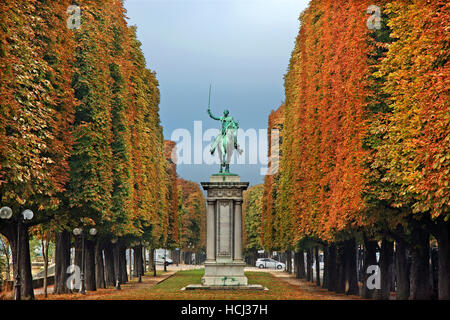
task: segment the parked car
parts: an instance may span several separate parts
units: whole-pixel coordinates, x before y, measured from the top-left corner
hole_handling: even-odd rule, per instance
[[[271,268],[280,270],[285,268],[285,264],[270,258],[258,258],[256,262],[256,267],[261,268],[259,269],[267,268]]]
[[[157,255],[155,259],[155,263],[158,264],[163,264],[165,263],[167,265],[173,264],[173,260],[171,258],[165,257],[163,256],[165,255]]]

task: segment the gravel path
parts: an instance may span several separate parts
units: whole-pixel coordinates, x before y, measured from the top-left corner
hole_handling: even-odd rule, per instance
[[[295,278],[295,275],[284,272],[274,271],[268,271],[279,279],[299,288],[300,290],[308,292],[312,299],[325,300],[362,300],[359,296],[352,295],[338,294],[319,287],[312,283],[302,279]]]

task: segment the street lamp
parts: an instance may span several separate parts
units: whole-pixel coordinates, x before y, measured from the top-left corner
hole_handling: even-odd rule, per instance
[[[18,218],[17,223],[17,234],[16,253],[17,259],[16,257],[16,262],[17,266],[16,271],[15,291],[14,294],[15,300],[21,300],[21,287],[20,264],[20,228],[21,224],[24,224],[32,219],[34,215],[33,211],[26,209],[22,213]],[[0,210],[0,218],[5,220],[9,220],[13,214],[12,209],[8,207],[2,207]]]
[[[192,242],[189,242],[188,246],[189,250],[189,264],[192,264],[192,252],[193,246]]]
[[[82,294],[86,294],[85,283],[85,238],[84,229],[82,228],[74,228],[72,233],[76,236],[81,236],[82,241],[82,245],[81,270],[81,286],[80,293]],[[89,234],[94,237],[97,233],[97,229],[93,228],[89,229]]]
[[[119,271],[120,266],[119,265],[119,253],[118,246],[116,245],[118,241],[118,239],[119,238],[115,237],[111,239],[111,243],[115,245],[114,248],[113,248],[116,253],[115,256],[115,263],[117,267],[116,270],[116,287],[115,285],[116,290],[121,290],[120,284]]]

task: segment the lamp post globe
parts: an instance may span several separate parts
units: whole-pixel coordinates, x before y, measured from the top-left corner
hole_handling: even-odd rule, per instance
[[[0,218],[3,219],[7,220],[11,218],[13,213],[11,208],[6,206],[0,209]]]
[[[29,209],[27,209],[22,212],[23,219],[26,221],[28,221],[32,219],[34,215],[33,211]]]

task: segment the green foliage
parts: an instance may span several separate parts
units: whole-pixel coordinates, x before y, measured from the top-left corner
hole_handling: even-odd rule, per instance
[[[37,257],[42,257],[42,249],[43,243],[42,245],[42,240],[36,237],[32,237],[29,241],[30,254],[30,258],[32,262],[36,260]],[[48,250],[49,260],[53,256],[54,252],[54,243],[50,242],[49,241],[49,246]]]
[[[264,185],[260,183],[260,185],[253,186],[244,192],[243,209],[243,217],[244,225],[243,223],[244,245],[244,252],[254,252],[262,248],[260,243],[261,237],[261,222],[262,204],[262,200]]]
[[[164,142],[159,116],[159,91],[155,73],[148,69],[134,27],[128,27],[122,0],[86,0],[75,3],[81,7],[81,28],[72,30],[67,27],[67,9],[72,3],[68,0],[59,1],[42,0],[38,1],[12,1],[0,3],[0,134],[0,202],[13,208],[16,213],[25,207],[33,209],[36,215],[32,224],[46,223],[45,228],[30,230],[37,233],[45,229],[45,234],[82,225],[86,227],[96,226],[99,239],[116,236],[132,239],[139,238],[154,244],[162,238],[167,239],[168,231],[177,221],[167,220],[169,206],[165,200],[168,190],[167,166],[164,156]],[[5,225],[0,220],[0,229]]]

